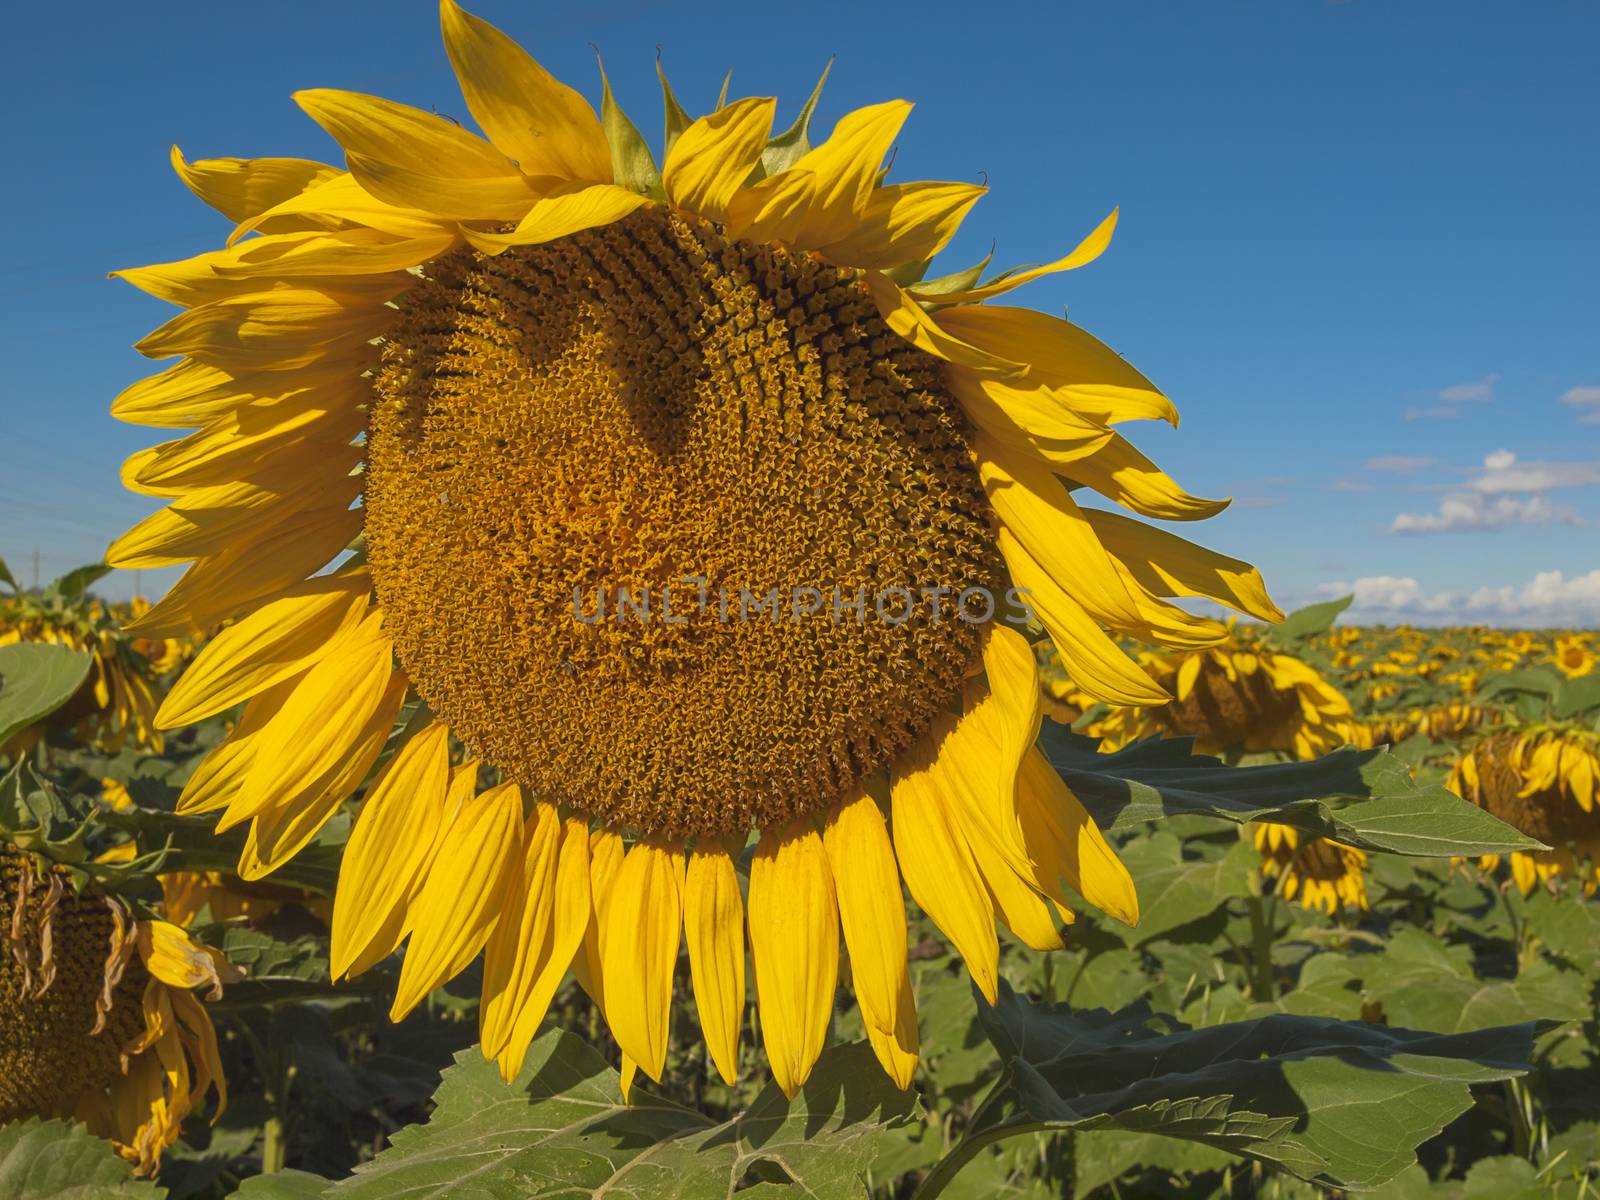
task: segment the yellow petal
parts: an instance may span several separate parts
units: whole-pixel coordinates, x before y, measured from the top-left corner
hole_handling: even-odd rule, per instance
[[[1108,217],[1067,255],[1051,263],[1019,270],[989,284],[959,292],[929,294],[917,297],[945,305],[976,304],[1008,292],[1019,286],[1043,276],[1084,266],[1098,258],[1109,245],[1118,217],[1118,210],[1113,210]],[[918,295],[914,284],[910,290],[914,296]]]
[[[726,219],[731,200],[759,161],[771,129],[776,100],[769,98],[750,98],[739,101],[693,122],[676,140],[666,158],[662,172],[665,195],[673,206],[718,223]]]
[[[884,158],[913,106],[905,100],[895,100],[858,109],[842,117],[827,140],[798,159],[789,170],[809,172],[816,177],[813,198],[791,239],[797,247],[808,250],[836,242],[848,235],[867,208]]]
[[[1134,578],[1154,594],[1162,596],[1202,596],[1273,624],[1284,619],[1283,613],[1270,599],[1259,571],[1251,564],[1216,553],[1164,530],[1116,513],[1084,508],[1083,515],[1107,550],[1125,565]]]
[[[513,231],[505,234],[486,234],[463,228],[461,232],[468,242],[485,254],[496,255],[513,246],[541,244],[587,229],[611,224],[649,202],[646,198],[625,188],[610,184],[573,184],[552,193],[534,204]]]
[[[789,170],[761,181],[736,193],[728,207],[727,228],[729,237],[759,242],[792,242],[805,212],[816,194],[816,177],[809,171]]]
[[[1113,435],[1109,429],[1060,403],[1049,389],[1009,384],[954,366],[946,372],[949,387],[975,425],[987,436],[1009,447],[1069,470],[1071,464],[1106,447]]]
[[[525,51],[495,27],[465,12],[451,0],[442,0],[441,23],[445,45],[472,115],[494,144],[530,174],[556,176],[566,181],[612,183],[611,157],[605,134],[590,105],[579,93],[556,80]]]
[[[962,956],[977,987],[992,1005],[998,998],[998,950],[993,903],[934,771],[939,742],[954,725],[946,718],[938,721],[922,743],[907,756],[892,780],[892,827],[894,844],[902,878],[914,898]]]
[[[881,1062],[900,1088],[908,1087],[918,1054],[917,1025],[907,966],[906,917],[899,874],[886,825],[875,801],[864,792],[840,801],[830,814],[822,834],[835,889],[845,943],[850,956],[853,986],[862,1016]]]
[[[780,831],[763,831],[750,869],[749,932],[763,1037],[774,1079],[791,1099],[805,1082],[824,1048],[836,990],[840,926],[833,879],[823,841],[807,820],[799,821]]]
[[[450,779],[448,727],[436,720],[410,738],[392,758],[367,793],[341,860],[332,924],[330,972],[335,980],[360,973],[392,952],[399,945],[408,905],[417,895],[432,862],[445,812],[446,794]]]
[[[464,803],[443,836],[422,888],[411,908],[411,934],[390,1017],[401,1021],[429,992],[455,976],[470,963],[489,938],[494,922],[501,912],[521,846],[522,800],[517,785],[505,782]]]
[[[391,680],[393,655],[391,643],[381,632],[382,610],[373,608],[357,627],[328,647],[317,663],[302,677],[263,737],[245,786],[218,827],[224,829],[286,800],[341,761],[367,724]]]
[[[1160,419],[1177,426],[1179,415],[1169,399],[1111,348],[1078,327],[1058,317],[1031,309],[983,304],[953,307],[940,310],[939,321],[951,334],[996,355],[1029,365],[1028,384],[1051,388],[1059,404],[1099,423],[1136,419]]]
[[[489,177],[464,177],[426,173],[352,153],[347,155],[348,169],[364,190],[389,204],[459,220],[520,220],[543,192],[558,183],[549,179],[535,181],[519,173]]]
[[[486,1058],[495,1059],[511,1036],[521,1007],[528,999],[539,970],[541,949],[551,939],[553,911],[551,903],[563,824],[554,805],[536,802],[523,827],[521,859],[510,875],[504,906],[486,945],[480,1016],[480,1046]]]
[[[682,851],[657,840],[641,839],[627,853],[611,885],[602,921],[601,949],[605,979],[605,1015],[618,1045],[649,1077],[659,1082],[665,1063],[670,1022],[671,988],[682,928],[682,882],[684,863]]]
[[[613,829],[601,828],[593,831],[590,838],[590,888],[593,904],[593,912],[585,933],[582,952],[574,963],[574,973],[579,984],[605,1014],[604,990],[605,980],[602,941],[605,929],[604,918],[612,892],[611,885],[622,863],[624,847],[619,833]]]
[[[1128,657],[1085,611],[1084,607],[1036,562],[1014,534],[1002,526],[997,532],[997,544],[1010,570],[1014,584],[1049,633],[1073,681],[1097,699],[1115,705],[1136,706],[1166,703],[1171,697]]]
[[[369,341],[389,327],[398,314],[383,303],[416,283],[413,277],[402,274],[383,277],[390,285],[377,292],[346,293],[310,288],[287,288],[224,298],[180,313],[136,344],[135,348],[148,357],[161,358],[183,355],[225,370],[288,370],[333,357]]]
[[[697,1009],[708,1053],[723,1080],[731,1085],[737,1078],[739,1037],[745,1002],[744,908],[733,860],[727,851],[714,844],[696,849],[689,857],[684,886],[684,926]]]
[[[325,179],[256,216],[241,221],[230,234],[227,242],[230,246],[251,231],[265,231],[280,223],[289,222],[297,228],[342,226],[348,223],[379,231],[400,238],[430,238],[449,231],[449,225],[437,214],[391,204],[370,193],[348,172],[341,172],[331,178]]]
[[[288,861],[307,845],[367,776],[389,738],[409,684],[405,676],[398,671],[390,676],[380,697],[341,755],[313,778],[302,782],[290,792],[280,794],[275,803],[260,810],[252,820],[238,866],[240,877],[248,881],[259,880]],[[252,783],[247,780],[245,797]]]
[[[186,990],[202,986],[209,987],[213,1001],[221,997],[224,979],[215,957],[183,929],[169,922],[160,920],[142,920],[137,923],[137,944],[141,959],[150,975],[169,986]]]
[[[1038,882],[1045,892],[1063,906],[1068,903],[1058,884],[1062,879],[1089,903],[1131,926],[1139,920],[1138,898],[1131,876],[1086,810],[1039,749],[1034,749],[1025,758],[1019,778],[1017,801],[1028,849],[1039,868]]]
[[[238,722],[228,736],[205,756],[186,782],[175,807],[177,812],[186,815],[213,811],[227,807],[243,789],[254,753],[263,733],[293,691],[300,677],[290,676],[256,696],[244,706]]]
[[[1114,435],[1104,449],[1073,464],[1069,471],[1073,479],[1144,516],[1168,520],[1198,520],[1214,516],[1228,506],[1229,500],[1207,500],[1190,495],[1119,435]]]
[[[255,432],[243,432],[232,418],[224,416],[190,436],[156,446],[156,452],[127,467],[134,482],[163,493],[208,488],[240,480],[271,481],[286,471],[294,478],[303,479],[313,470],[322,477],[336,479],[348,474],[355,461],[346,447],[363,428],[364,414],[352,407],[333,410],[316,409],[284,410],[284,420],[262,423]],[[308,464],[302,460],[314,455],[319,461]]]
[[[310,160],[287,158],[222,158],[187,162],[176,145],[171,148],[171,164],[188,187],[203,201],[236,223],[256,216],[315,185],[339,174],[338,168]]]
[[[277,399],[307,389],[331,387],[337,396],[365,383],[356,379],[367,364],[332,360],[296,372],[230,373],[187,358],[155,375],[139,381],[123,391],[111,405],[111,416],[127,423],[169,428],[201,427],[244,406]]]
[[[1060,479],[1042,461],[1020,454],[981,434],[972,440],[982,485],[1003,526],[1026,549],[1031,558],[1099,622],[1130,632],[1141,632],[1140,612],[1110,557]]]
[[[490,143],[438,115],[375,96],[333,89],[309,89],[294,93],[293,100],[350,154],[424,174],[476,178],[519,175],[517,165]]]
[[[424,237],[397,237],[374,229],[348,229],[335,232],[314,232],[253,238],[236,244],[214,268],[219,275],[231,278],[267,277],[271,278],[330,277],[353,275],[375,275],[411,269],[445,253],[456,243],[453,230],[443,229]]]
[[[212,638],[168,693],[155,719],[163,729],[193,723],[222,711],[313,665],[339,636],[352,628],[365,612],[371,593],[371,578],[363,568],[334,576],[317,577],[294,587]]]
[[[531,987],[515,1019],[508,1041],[497,1056],[502,1075],[509,1083],[516,1075],[548,1009],[549,1003],[582,946],[592,915],[590,868],[590,836],[585,819],[570,816],[563,823],[552,893],[545,901],[553,908],[549,938],[524,953],[538,953]]]
[[[187,636],[203,632],[245,606],[299,582],[320,569],[361,531],[363,512],[338,506],[312,509],[297,514],[269,536],[197,561],[156,606],[124,628],[143,637]]]
[[[936,256],[958,229],[964,216],[988,189],[968,184],[938,182],[918,182],[877,188],[872,193],[855,227],[839,240],[818,248],[821,255],[834,262],[859,268],[882,270],[908,263],[922,263]]]
[[[989,354],[952,337],[914,300],[885,275],[869,271],[863,277],[882,318],[898,336],[921,350],[952,363],[1004,379],[1019,378],[1026,367]]]
[[[1007,801],[1014,795],[1021,760],[1037,739],[1042,723],[1042,692],[1036,654],[1026,638],[1008,626],[993,623],[988,628],[982,647],[982,658],[996,717],[1000,743],[997,794]]]

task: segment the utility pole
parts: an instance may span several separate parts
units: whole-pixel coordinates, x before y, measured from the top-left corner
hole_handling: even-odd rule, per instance
[[[32,556],[32,590],[37,591],[39,587],[40,555],[40,550],[37,543],[33,545]]]

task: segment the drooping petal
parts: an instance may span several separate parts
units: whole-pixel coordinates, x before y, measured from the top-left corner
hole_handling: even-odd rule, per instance
[[[875,801],[863,791],[840,801],[829,815],[822,835],[833,879],[846,947],[849,953],[854,991],[875,1050],[883,1067],[900,1088],[908,1087],[919,1053],[914,1001],[908,974],[906,919],[900,876],[884,819]]]
[[[363,568],[335,575],[317,577],[294,587],[212,638],[169,691],[156,717],[156,726],[166,729],[193,723],[224,710],[313,665],[338,637],[354,627],[369,604],[371,578]]]
[[[721,222],[726,218],[731,201],[757,164],[771,128],[776,101],[771,98],[747,98],[694,121],[675,142],[664,163],[662,177],[666,198],[674,206],[710,220]]]
[[[445,831],[423,887],[411,907],[411,934],[390,1017],[400,1021],[431,991],[459,973],[483,948],[505,903],[509,880],[521,851],[522,801],[517,784],[504,782],[465,802]]]
[[[866,211],[882,162],[913,106],[905,100],[896,100],[861,108],[841,117],[829,139],[795,161],[790,170],[810,172],[816,179],[814,194],[791,239],[798,248],[811,249],[837,242],[848,234]]]
[[[479,1015],[481,1047],[486,1058],[495,1059],[510,1038],[518,1015],[539,972],[541,947],[550,940],[553,913],[551,903],[563,824],[553,804],[536,802],[523,827],[523,855],[510,875],[504,907],[485,948],[484,977]]]
[[[732,1085],[737,1077],[739,1036],[745,1004],[744,906],[732,857],[723,847],[714,844],[696,848],[689,856],[684,885],[684,927],[697,1009],[708,1052],[722,1079]]]
[[[895,283],[880,273],[868,271],[863,278],[883,319],[896,334],[919,349],[954,364],[990,374],[999,379],[1019,378],[1026,371],[1023,365],[1005,360],[971,346],[947,334],[927,312]]]
[[[1118,210],[1114,211],[1067,255],[1051,263],[1012,272],[989,284],[963,291],[929,295],[922,297],[941,304],[978,304],[1048,274],[1074,269],[1088,264],[1100,256],[1109,245],[1117,222]],[[914,284],[910,290],[914,296],[918,295]]]
[[[1210,500],[1196,497],[1186,492],[1120,435],[1114,435],[1102,450],[1073,464],[1069,471],[1074,480],[1142,515],[1164,520],[1202,520],[1218,514],[1230,504],[1230,499]]]
[[[659,1081],[664,1068],[670,1024],[672,977],[682,933],[682,883],[685,866],[682,849],[647,837],[635,843],[627,853],[610,886],[601,939],[606,1019],[618,1044],[650,1078]]]
[[[462,10],[453,0],[442,0],[441,23],[445,45],[471,113],[492,142],[530,175],[546,175],[577,182],[612,183],[610,149],[604,132],[590,105],[580,94],[555,79],[523,49],[494,26]]]
[[[185,815],[214,811],[227,807],[242,790],[248,776],[250,763],[263,734],[294,690],[301,676],[288,677],[257,695],[244,706],[238,722],[228,736],[205,756],[186,782],[175,807],[177,812]]]
[[[1063,907],[1067,902],[1058,885],[1061,879],[1097,908],[1130,925],[1138,924],[1140,906],[1131,876],[1084,807],[1037,747],[1025,757],[1018,781],[1017,801],[1029,853],[1038,865],[1040,886]]]
[[[951,334],[1000,357],[1029,364],[1028,382],[1054,390],[1059,404],[1101,424],[1133,419],[1160,419],[1177,426],[1179,415],[1169,399],[1111,348],[1065,319],[1032,309],[983,304],[958,306],[940,310],[939,321]]]
[[[227,158],[187,161],[175,144],[171,149],[171,164],[186,185],[204,202],[232,221],[239,222],[257,216],[314,185],[340,174],[338,168],[315,161],[290,158]]]
[[[1201,596],[1271,623],[1283,621],[1283,613],[1269,597],[1259,571],[1250,564],[1212,551],[1164,530],[1116,513],[1084,508],[1083,515],[1107,550],[1122,562],[1141,584],[1158,596]]]
[[[450,778],[447,725],[436,720],[406,741],[368,791],[342,857],[332,923],[330,973],[334,979],[355,975],[390,954],[400,943],[407,907],[420,890],[434,855],[445,814],[446,794]]]
[[[994,441],[1070,471],[1071,464],[1104,448],[1113,436],[1112,430],[1060,403],[1048,389],[1003,383],[979,373],[953,367],[947,373],[950,389],[978,429]]]
[[[934,770],[940,740],[953,728],[953,722],[942,718],[900,764],[892,779],[892,832],[900,873],[913,897],[961,954],[976,985],[991,1005],[998,997],[998,943],[993,902]]]
[[[535,956],[533,978],[497,1061],[503,1078],[510,1082],[521,1067],[527,1051],[568,968],[575,965],[592,916],[590,857],[590,834],[585,819],[569,816],[563,823],[553,883],[553,893],[544,900],[552,909],[549,936],[536,947],[527,947],[523,953]]]
[[[774,1078],[787,1097],[794,1097],[809,1076],[825,1043],[837,982],[840,926],[834,883],[823,841],[808,821],[799,821],[780,831],[766,830],[758,843],[750,871],[749,931],[763,1039]]]

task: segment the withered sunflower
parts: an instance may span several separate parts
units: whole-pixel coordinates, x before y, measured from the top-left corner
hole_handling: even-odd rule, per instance
[[[1600,812],[1595,809],[1600,792],[1600,735],[1583,729],[1534,727],[1493,733],[1456,759],[1446,786],[1527,835],[1551,847],[1546,851],[1512,851],[1509,857],[1510,874],[1520,891],[1528,896],[1540,883],[1562,878],[1577,879],[1585,893],[1592,893],[1600,882]],[[1493,872],[1499,867],[1501,855],[1484,855],[1479,860],[1480,869]]]
[[[999,613],[1024,598],[1082,688],[1109,703],[1152,704],[1168,698],[1106,632],[1184,644],[1222,629],[1167,602],[1191,594],[1275,619],[1256,570],[1113,511],[1080,508],[1063,477],[1146,517],[1197,520],[1224,506],[1188,495],[1111,428],[1127,418],[1177,419],[1169,401],[1110,349],[1064,319],[989,302],[1040,276],[1088,264],[1108,245],[1115,213],[1064,258],[980,283],[977,269],[928,281],[924,271],[985,189],[955,182],[883,183],[884,161],[911,106],[896,100],[847,113],[822,145],[808,141],[814,93],[794,127],[773,136],[774,100],[742,98],[691,121],[669,90],[662,168],[605,89],[601,116],[500,32],[445,0],[443,38],[483,137],[432,113],[364,95],[318,89],[295,99],[342,147],[347,169],[288,159],[173,161],[188,186],[237,225],[226,249],[119,275],[184,310],[139,345],[178,364],[122,394],[112,411],[135,423],[197,430],[129,460],[128,485],[172,502],[111,547],[117,565],[195,564],[134,629],[147,635],[201,631],[231,616],[162,705],[163,728],[245,705],[237,726],[186,786],[181,808],[251,826],[239,873],[258,879],[305,846],[378,760],[409,690],[425,702],[366,796],[343,863],[333,925],[333,971],[353,975],[409,942],[393,1013],[398,1017],[485,951],[481,1046],[512,1074],[569,967],[599,1004],[625,1059],[658,1079],[666,1056],[673,968],[684,938],[708,1055],[724,1078],[735,1074],[749,940],[766,1052],[778,1082],[792,1095],[820,1054],[834,1001],[841,930],[867,1031],[887,1072],[905,1086],[917,1059],[901,882],[962,953],[981,992],[997,995],[997,918],[1031,946],[1058,947],[1069,891],[1129,922],[1138,909],[1128,872],[1035,745],[1041,701],[1034,649]],[[755,829],[746,896],[736,865]]]
[[[1279,890],[1289,900],[1298,900],[1302,907],[1321,911],[1331,917],[1344,908],[1368,908],[1364,872],[1367,859],[1363,850],[1321,837],[1308,837],[1293,827],[1272,823],[1259,823],[1254,827],[1253,841],[1262,858],[1261,871],[1268,878],[1279,878]]]
[[[0,956],[0,1123],[31,1117],[69,1117],[84,1121],[94,1134],[108,1138],[140,1174],[152,1174],[188,1116],[214,1087],[219,1115],[227,1102],[215,1030],[195,989],[205,987],[207,999],[220,999],[223,981],[238,978],[236,970],[169,920],[137,919],[123,902],[92,887],[76,889],[63,869],[0,840],[0,925],[8,932]]]

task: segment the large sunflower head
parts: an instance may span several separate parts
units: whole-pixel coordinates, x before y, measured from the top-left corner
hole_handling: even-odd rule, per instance
[[[1447,787],[1524,833],[1550,847],[1547,851],[1513,851],[1509,857],[1512,879],[1525,896],[1541,883],[1565,877],[1578,880],[1585,892],[1592,892],[1600,881],[1600,811],[1595,807],[1600,794],[1600,736],[1587,729],[1534,727],[1492,733],[1462,754],[1453,766]],[[1492,872],[1500,864],[1500,855],[1482,856],[1479,867]]]
[[[483,1049],[513,1071],[568,966],[600,1005],[631,1067],[661,1072],[674,963],[683,937],[711,1059],[725,1076],[735,1069],[748,935],[770,1063],[791,1093],[811,1069],[829,1026],[841,929],[869,1036],[890,1074],[907,1082],[918,1045],[906,971],[902,883],[959,948],[984,994],[997,995],[997,919],[1033,946],[1058,946],[1071,888],[1118,917],[1135,917],[1132,883],[1099,832],[1033,743],[1040,719],[1038,666],[1025,627],[1045,632],[1084,693],[1113,704],[1162,704],[1169,696],[1113,641],[1113,634],[1186,646],[1221,640],[1224,629],[1169,602],[1192,594],[1277,620],[1255,569],[1135,519],[1201,519],[1224,505],[1188,495],[1113,428],[1129,418],[1176,419],[1171,404],[1119,356],[1070,322],[996,301],[1037,277],[1086,265],[1108,245],[1115,213],[1063,258],[981,282],[976,269],[930,279],[929,265],[985,189],[957,182],[886,183],[884,163],[911,105],[896,100],[851,112],[813,146],[808,102],[795,125],[774,136],[774,100],[742,98],[692,121],[664,88],[669,121],[659,160],[606,92],[601,116],[500,32],[445,1],[443,38],[482,136],[430,112],[350,92],[310,91],[295,98],[343,149],[343,168],[297,159],[173,159],[188,186],[236,225],[225,249],[119,275],[184,310],[139,345],[177,364],[123,393],[112,411],[136,423],[196,430],[128,460],[128,485],[171,502],[111,548],[118,565],[195,564],[134,629],[150,636],[203,630],[231,617],[168,696],[158,719],[171,727],[245,704],[235,728],[189,782],[181,806],[251,826],[240,874],[259,878],[296,852],[362,783],[407,707],[400,745],[366,794],[338,885],[332,957],[340,975],[365,969],[409,937],[396,1015],[485,950]],[[755,834],[747,885],[735,862]],[[1125,509],[1079,507],[1092,492]]]
[[[206,987],[208,999],[220,998],[223,980],[238,977],[226,961],[191,939],[181,928],[164,920],[138,919],[123,902],[94,888],[75,888],[66,870],[0,840],[0,916],[9,935],[0,955],[0,1123],[30,1117],[70,1117],[86,1122],[95,1134],[108,1138],[140,1174],[153,1174],[163,1153],[177,1138],[184,1120],[214,1087],[220,1113],[227,1100],[214,1027],[194,989]]]

